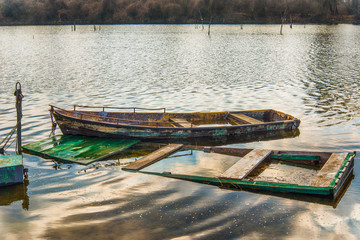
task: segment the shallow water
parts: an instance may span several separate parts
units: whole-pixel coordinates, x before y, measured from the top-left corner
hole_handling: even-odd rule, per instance
[[[93,32],[93,26],[78,26],[74,33],[69,26],[42,26],[0,27],[0,140],[15,126],[14,90],[15,82],[20,80],[24,96],[23,142],[28,143],[46,138],[50,132],[49,103],[68,109],[72,104],[120,106],[166,107],[168,111],[211,111],[261,109],[271,108],[288,113],[301,119],[300,134],[294,137],[230,144],[234,147],[321,151],[359,151],[360,119],[360,27],[351,25],[324,26],[300,25],[284,29],[284,35],[279,34],[280,26],[274,25],[232,25],[213,25],[210,36],[197,25],[116,25],[102,26],[101,31]],[[271,236],[277,239],[303,238],[312,239],[356,239],[360,233],[359,164],[355,164],[355,178],[337,207],[242,191],[232,191],[195,183],[121,171],[124,162],[115,160],[99,162],[87,166],[57,163],[50,160],[24,154],[24,164],[29,170],[29,185],[0,191],[0,239],[40,239],[76,239],[85,236],[89,239],[152,239],[173,238],[218,239],[222,238],[267,239]]]

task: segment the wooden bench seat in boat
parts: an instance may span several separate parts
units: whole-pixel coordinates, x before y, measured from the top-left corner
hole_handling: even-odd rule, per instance
[[[177,118],[170,118],[170,121],[174,123],[176,123],[174,124],[180,127],[189,128],[195,127],[195,125],[194,125],[186,120],[187,119]]]
[[[241,113],[231,113],[233,114],[229,114],[229,117],[238,122],[242,123],[246,122],[244,123],[251,124],[261,124],[265,123],[256,119],[245,115]]]
[[[248,175],[263,161],[273,152],[270,150],[258,149],[254,149],[243,157],[237,162],[222,174],[218,177],[220,178],[233,179],[238,179],[240,180],[244,178]]]
[[[169,144],[155,151],[150,154],[145,156],[126,166],[122,169],[131,170],[139,170],[148,166],[175,152],[183,146],[183,144]]]
[[[312,181],[310,185],[316,187],[329,187],[331,183],[334,179],[336,173],[339,171],[342,164],[345,158],[347,157],[348,153],[333,153],[325,163],[323,166]]]

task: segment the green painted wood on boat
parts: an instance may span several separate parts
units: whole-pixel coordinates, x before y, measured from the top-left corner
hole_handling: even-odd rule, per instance
[[[58,160],[66,161],[85,165],[95,161],[101,160],[118,153],[140,142],[139,140],[129,139],[113,139],[81,136],[69,135],[58,135],[40,141],[24,145],[23,148],[27,152],[46,157]]]
[[[22,165],[22,155],[0,155],[0,168],[7,167],[11,167],[19,165]]]
[[[316,155],[303,155],[285,154],[272,154],[271,157],[272,159],[285,160],[297,160],[318,161],[320,160],[320,156]]]

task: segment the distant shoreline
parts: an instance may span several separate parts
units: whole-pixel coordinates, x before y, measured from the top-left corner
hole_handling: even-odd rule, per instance
[[[324,1],[290,0],[283,1],[275,0],[224,0],[220,1],[198,0],[144,0],[138,1],[126,0],[13,0],[0,0],[0,26],[38,25],[80,25],[89,24],[93,25],[112,24],[225,24],[330,24],[360,24],[360,7],[359,0],[342,1],[328,0]]]
[[[152,22],[116,22],[112,23],[96,22],[77,21],[73,22],[69,22],[47,23],[32,23],[10,22],[0,22],[0,26],[46,26],[77,25],[203,25],[208,25],[209,22],[163,22],[156,21]],[[353,19],[353,21],[304,21],[284,22],[283,25],[291,25],[289,24],[298,25],[329,25],[348,24],[359,25],[360,21]],[[262,21],[246,21],[242,22],[212,22],[211,25],[280,25],[282,21],[268,21],[270,22]]]

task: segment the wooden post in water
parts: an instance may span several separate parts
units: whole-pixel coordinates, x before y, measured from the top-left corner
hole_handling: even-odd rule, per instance
[[[15,87],[15,91],[14,95],[16,96],[16,102],[17,120],[17,141],[16,150],[17,154],[22,154],[21,144],[21,127],[22,109],[22,102],[23,94],[22,96],[21,86],[20,82],[17,82]]]
[[[199,10],[202,27],[202,30],[204,30],[204,20],[202,16],[201,11]]]
[[[210,35],[210,29],[212,18],[211,16],[208,27],[208,35]]]

